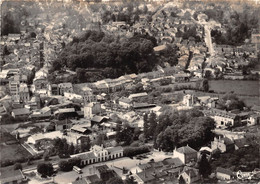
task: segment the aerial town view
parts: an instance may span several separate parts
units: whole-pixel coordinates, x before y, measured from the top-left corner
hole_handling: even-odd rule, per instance
[[[161,184],[256,183],[260,184],[260,1],[256,0],[241,1],[236,0],[71,0],[0,0],[1,9],[0,18],[1,37],[0,42],[0,184]]]

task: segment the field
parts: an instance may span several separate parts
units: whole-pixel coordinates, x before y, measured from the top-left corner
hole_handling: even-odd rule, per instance
[[[0,158],[1,162],[8,160],[12,160],[21,159],[30,156],[30,153],[18,143],[14,137],[9,133],[2,129],[0,131]]]
[[[209,82],[210,90],[214,90],[214,92],[220,93],[224,93],[234,91],[235,94],[241,95],[254,96],[258,96],[259,98],[260,89],[259,87],[260,83],[259,81],[255,81],[237,80],[210,80]]]

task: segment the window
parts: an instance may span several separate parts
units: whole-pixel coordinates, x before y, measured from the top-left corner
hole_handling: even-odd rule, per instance
[[[221,125],[224,125],[224,123],[225,122],[221,121]]]

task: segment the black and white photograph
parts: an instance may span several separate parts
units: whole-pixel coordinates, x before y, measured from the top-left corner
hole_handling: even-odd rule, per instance
[[[0,0],[0,156],[0,184],[6,184],[240,184],[260,184],[260,0]]]

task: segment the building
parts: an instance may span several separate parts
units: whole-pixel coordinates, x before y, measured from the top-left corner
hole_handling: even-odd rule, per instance
[[[118,104],[122,107],[126,109],[130,108],[132,105],[132,100],[128,98],[124,97],[120,97],[122,98],[118,99]]]
[[[141,93],[138,93],[129,95],[128,99],[129,97],[129,99],[134,101],[144,97],[147,97],[149,95],[145,92]]]
[[[57,95],[59,94],[58,87],[58,85],[56,84],[49,84],[47,85],[48,93],[47,91],[48,96]]]
[[[97,95],[95,95],[91,92],[84,92],[83,94],[83,98],[84,104],[87,104],[93,102],[97,102]]]
[[[23,83],[21,83],[19,87],[19,92],[20,102],[28,102],[30,99],[29,90],[27,84]]]
[[[86,104],[84,107],[84,117],[88,119],[90,119],[94,117],[94,115],[100,114],[101,112],[101,104],[98,102],[93,102]]]
[[[230,180],[232,179],[234,175],[233,172],[228,169],[223,168],[219,167],[217,167],[216,172],[216,178],[220,180]]]
[[[186,184],[197,183],[199,183],[197,182],[201,179],[200,178],[199,170],[194,168],[185,166],[182,172],[179,177],[179,181],[180,179],[184,179],[183,180]]]
[[[216,123],[216,127],[219,128],[223,128],[239,126],[240,124],[240,119],[238,115],[233,113],[222,110],[212,108],[205,114],[209,113],[207,114],[214,119]]]
[[[11,113],[14,118],[17,119],[23,119],[24,120],[28,118],[30,114],[30,111],[28,109],[24,108],[20,108],[18,109],[13,109],[12,113]]]
[[[156,183],[160,181],[170,181],[176,183],[177,183],[177,179],[179,174],[182,170],[184,165],[180,159],[176,158],[167,158],[162,161],[156,162],[151,162],[144,164],[136,165],[138,166],[131,171],[134,172],[134,178],[135,176],[137,182],[140,183],[149,183],[153,182]]]
[[[23,183],[26,179],[26,178],[23,174],[21,170],[4,170],[1,172],[0,179],[1,184],[17,183],[18,184]]]
[[[123,149],[121,146],[115,147],[104,148],[102,144],[102,146],[94,145],[90,150],[89,152],[85,152],[74,155],[71,155],[72,159],[74,157],[78,157],[82,159],[81,161],[81,165],[89,165],[89,164],[101,162],[110,160],[118,158],[123,157]]]
[[[64,92],[73,93],[73,88],[72,83],[61,83],[59,84],[58,85],[59,94],[61,95],[64,95]]]
[[[10,81],[9,83],[9,87],[10,93],[13,97],[13,95],[18,95],[19,91],[19,87],[20,83],[19,81]]]
[[[194,95],[186,94],[188,95],[183,96],[183,104],[188,107],[190,107],[194,105]]]
[[[184,146],[177,149],[176,146],[173,152],[173,158],[178,158],[185,164],[192,162],[196,162],[197,160],[197,151],[193,149],[187,145],[188,146]]]
[[[39,134],[35,134],[30,136],[29,138],[28,136],[27,143],[30,144],[35,144],[45,139],[46,139],[44,135],[45,134],[40,133]]]
[[[249,115],[249,118],[247,120],[247,125],[250,126],[260,124],[260,114],[253,114]]]
[[[221,137],[217,138],[215,137],[213,141],[211,143],[211,147],[212,151],[217,150],[215,149],[219,149],[221,152],[222,153],[234,150],[235,146],[234,148],[234,142],[230,139],[226,137]]]
[[[47,93],[47,87],[48,81],[45,77],[41,76],[39,77],[34,79],[33,82],[34,86],[34,90],[35,92],[41,90],[46,90]]]

